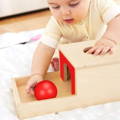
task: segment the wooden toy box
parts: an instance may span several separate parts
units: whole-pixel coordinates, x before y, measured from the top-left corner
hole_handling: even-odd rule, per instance
[[[39,115],[56,112],[73,109],[74,108],[82,107],[86,107],[90,105],[102,104],[107,102],[118,101],[120,100],[120,48],[118,45],[118,49],[116,53],[112,55],[99,56],[95,56],[84,53],[84,49],[87,47],[92,46],[94,45],[95,41],[85,41],[87,42],[73,43],[71,44],[61,45],[60,50],[60,72],[48,73],[46,75],[46,79],[50,80],[54,82],[58,89],[58,94],[56,98],[44,100],[36,101],[34,97],[26,94],[25,89],[25,87],[26,83],[30,76],[23,77],[19,78],[14,78],[13,81],[13,94],[15,99],[16,109],[18,116],[22,119]]]

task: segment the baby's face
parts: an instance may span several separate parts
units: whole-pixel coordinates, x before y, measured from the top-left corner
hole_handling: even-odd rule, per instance
[[[52,15],[56,18],[58,22],[62,23],[73,24],[79,22],[86,17],[88,12],[90,1],[91,0],[48,0],[49,7],[52,13]]]

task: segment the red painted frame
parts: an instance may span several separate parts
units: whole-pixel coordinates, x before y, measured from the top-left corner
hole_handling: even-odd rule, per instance
[[[63,81],[64,79],[64,64],[67,64],[68,68],[70,72],[71,80],[71,94],[75,94],[75,68],[74,67],[69,61],[63,54],[60,50],[59,52],[60,62],[60,76]]]

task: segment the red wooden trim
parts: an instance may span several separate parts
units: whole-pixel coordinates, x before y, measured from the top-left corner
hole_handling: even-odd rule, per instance
[[[71,82],[71,93],[74,94],[75,94],[75,69],[71,63],[69,61],[63,54],[60,50],[59,52],[60,60],[60,76],[63,81],[64,79],[64,64],[67,64],[68,67],[70,72]]]

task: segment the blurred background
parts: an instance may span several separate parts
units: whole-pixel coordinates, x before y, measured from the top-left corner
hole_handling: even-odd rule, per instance
[[[0,0],[0,34],[7,32],[17,32],[31,30],[37,29],[45,27],[45,26],[47,23],[51,14],[48,8],[47,0]],[[120,0],[115,0],[119,5],[120,1]]]
[[[7,32],[17,32],[31,30],[37,29],[45,27],[45,26],[48,21],[51,14],[48,8],[47,0],[0,0],[0,34]]]
[[[42,9],[48,8],[47,1],[48,0],[0,0],[0,17],[4,17],[17,14],[28,12],[34,11]]]

